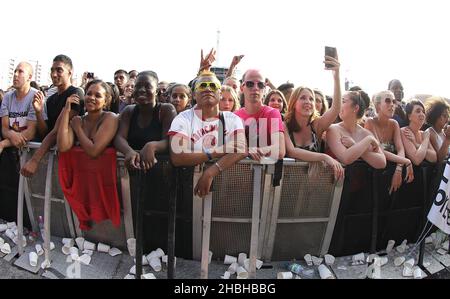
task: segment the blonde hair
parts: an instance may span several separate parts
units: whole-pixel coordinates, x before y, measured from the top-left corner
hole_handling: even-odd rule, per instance
[[[315,110],[315,94],[313,90],[311,88],[300,86],[295,89],[291,96],[289,100],[288,109],[285,118],[286,125],[290,133],[291,132],[297,132],[301,130],[300,126],[297,122],[295,118],[295,107],[296,103],[299,99],[300,94],[303,90],[307,90],[311,93],[314,100],[313,108],[313,112],[311,115],[308,123],[310,124],[311,123],[316,119],[320,117],[319,113]]]
[[[227,85],[223,85],[221,88],[221,92],[229,92],[234,102],[231,112],[233,112],[239,109],[240,109],[240,104],[238,96],[236,92],[232,87]]]
[[[395,99],[395,97],[392,91],[386,90],[377,93],[373,95],[372,100],[372,102],[377,112],[379,112],[379,108],[376,106],[379,104],[385,99],[388,98]]]

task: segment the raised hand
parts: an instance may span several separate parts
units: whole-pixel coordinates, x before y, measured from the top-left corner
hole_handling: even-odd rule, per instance
[[[215,55],[216,55],[216,51],[213,47],[210,52],[205,56],[207,57],[203,57],[203,50],[201,50],[201,58],[199,71],[208,70],[209,70],[212,65],[215,61],[216,60]]]
[[[36,92],[32,101],[32,104],[34,109],[36,113],[40,113],[43,111],[44,103],[44,95],[41,91],[37,91],[39,92]]]

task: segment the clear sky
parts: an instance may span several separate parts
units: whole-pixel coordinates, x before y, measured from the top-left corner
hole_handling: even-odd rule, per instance
[[[295,84],[321,88],[328,94],[332,93],[332,74],[323,68],[324,45],[336,46],[341,62],[342,86],[346,75],[356,85],[360,85],[371,94],[386,89],[390,79],[397,78],[403,82],[406,96],[416,93],[428,93],[450,97],[449,71],[450,67],[449,50],[449,1],[429,0],[425,1],[377,0],[340,0],[336,1],[320,0],[309,1],[289,0],[230,0],[226,1],[182,0],[151,1],[147,0],[106,1],[92,0],[60,1],[54,0],[24,0],[20,1],[0,1],[2,46],[0,59],[23,58],[42,61],[45,69],[49,68],[53,57],[61,53],[66,54],[73,59],[76,74],[91,71],[104,80],[112,81],[115,69],[156,70],[161,80],[187,82],[195,76],[198,68],[201,47],[206,51],[217,44],[217,29],[221,31],[217,66],[228,66],[233,56],[239,54],[246,55],[237,69],[244,71],[248,68],[260,68],[276,86],[288,80]]]

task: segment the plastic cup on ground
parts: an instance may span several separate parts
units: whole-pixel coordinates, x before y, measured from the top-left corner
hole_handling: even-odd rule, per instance
[[[241,266],[240,265],[237,269],[236,274],[237,272],[237,279],[248,279],[248,275],[249,275],[247,271]]]
[[[63,245],[70,248],[71,247],[73,247],[75,243],[73,239],[69,238],[63,238],[62,241]]]
[[[415,280],[416,279],[420,279],[424,277],[423,272],[419,267],[416,267],[414,270],[413,275]]]
[[[50,251],[55,249],[55,244],[52,242],[50,242]]]
[[[229,266],[228,271],[229,272],[232,274],[235,274],[239,265],[239,264],[235,262],[233,263]]]
[[[317,266],[321,265],[323,261],[323,258],[315,257],[317,256],[312,256],[311,258],[314,265]]]
[[[277,279],[292,279],[293,277],[293,273],[291,272],[278,272],[277,275]]]
[[[0,251],[5,254],[10,254],[11,252],[11,248],[9,244],[10,243],[4,243],[1,247]]]
[[[14,240],[15,236],[14,232],[10,229],[7,229],[5,232],[5,234],[9,239]]]
[[[0,224],[0,232],[3,232],[7,230],[8,228],[6,224]]]
[[[210,264],[212,260],[213,252],[211,251],[209,251],[208,256],[208,264]]]
[[[412,258],[408,260],[404,263],[405,268],[406,267],[408,267],[412,269],[414,267],[415,263],[415,262],[414,258]]]
[[[395,240],[389,240],[386,248],[386,252],[389,253],[391,252],[394,247],[395,243]]]
[[[98,252],[109,253],[110,247],[109,245],[102,243],[98,243],[97,248],[97,250]]]
[[[16,227],[17,226],[15,222],[7,222],[7,228],[11,229],[12,228]]]
[[[246,258],[247,260],[247,254],[245,253],[239,253],[238,256],[238,263],[240,266],[244,266],[244,262]]]
[[[30,252],[29,255],[29,262],[32,267],[36,267],[37,266],[38,256],[36,252]]]
[[[224,264],[230,264],[230,265],[237,262],[238,259],[236,257],[228,255],[225,255],[224,260]]]
[[[413,274],[413,269],[405,265],[403,268],[402,276],[403,275],[405,277],[412,277],[414,273]]]
[[[231,275],[232,274],[228,271],[225,271],[223,275],[223,276],[220,277],[223,279],[229,279]]]
[[[147,274],[142,274],[141,277],[141,279],[156,279],[155,275],[152,273],[145,273]]]
[[[250,260],[249,258],[248,258],[244,260],[244,268],[248,271],[250,271],[250,266],[249,268]],[[256,259],[256,269],[258,269],[258,270],[262,267],[263,263],[261,260]]]
[[[39,256],[43,255],[44,253],[44,251],[41,244],[36,244],[35,247],[36,252],[38,255]]]
[[[305,254],[304,257],[304,259],[308,266],[312,266],[313,264],[312,258],[311,254]]]
[[[397,267],[402,265],[405,261],[406,260],[405,257],[401,256],[396,258],[395,257],[394,263],[395,267],[396,265]]]
[[[4,239],[0,237],[0,246],[1,246],[5,243]]]
[[[93,243],[86,240],[85,241],[83,244],[84,249],[95,251],[96,249],[96,244]]]
[[[83,254],[83,255],[79,257],[79,261],[85,265],[89,265],[91,260],[91,256],[86,254]]]
[[[324,257],[326,265],[333,265],[335,261],[335,257],[332,255],[328,254],[327,253]]]
[[[62,250],[63,254],[68,255],[70,254],[70,248],[72,247],[63,246],[61,250]]]
[[[122,254],[122,251],[117,248],[110,248],[109,252],[108,252],[110,256],[114,257],[118,255]]]
[[[155,272],[157,272],[161,271],[161,260],[158,258],[153,257],[153,258],[150,259],[149,263],[152,268]]]
[[[322,280],[323,279],[334,279],[334,277],[330,270],[324,265],[322,263],[318,268],[319,274]]]
[[[80,251],[83,251],[84,249],[84,245],[85,239],[83,237],[79,237],[75,239],[76,244]]]

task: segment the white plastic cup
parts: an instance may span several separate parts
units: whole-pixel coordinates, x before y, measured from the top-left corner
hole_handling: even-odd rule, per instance
[[[417,266],[414,270],[413,274],[414,278],[415,279],[419,279],[423,278],[422,270],[418,267]]]
[[[91,260],[91,256],[87,254],[83,254],[83,255],[79,257],[79,261],[85,265],[89,265]]]
[[[5,254],[10,254],[11,252],[11,248],[9,244],[10,243],[4,243],[1,248],[0,251]]]
[[[83,244],[83,245],[84,248],[82,249],[89,250],[95,251],[96,249],[96,245],[93,243],[86,240],[85,240]]]
[[[136,240],[135,238],[131,238],[127,240],[127,246],[130,256],[135,257],[136,251]]]
[[[148,273],[144,274],[141,274],[141,279],[156,279],[155,275],[152,273]]]
[[[108,252],[110,256],[114,257],[123,253],[122,252],[120,249],[113,247],[114,248],[110,248],[109,252]]]
[[[39,256],[43,255],[44,253],[44,251],[41,244],[36,244],[35,246],[36,252],[38,255]]]
[[[50,251],[55,249],[55,244],[52,242],[50,242],[50,249],[49,247]]]
[[[161,266],[161,260],[158,258],[153,257],[153,258],[150,259],[149,263],[152,268],[155,272],[157,272],[161,271],[162,267]]]
[[[364,253],[360,253],[352,256],[352,260],[356,262],[357,261],[364,261],[365,257]]]
[[[84,249],[84,245],[85,239],[83,237],[79,237],[75,239],[76,244],[80,251],[83,251]]]
[[[323,279],[334,279],[334,277],[330,270],[324,265],[322,263],[318,268],[319,274],[322,280]]]
[[[244,266],[244,262],[246,258],[247,260],[247,254],[245,253],[239,253],[238,258],[238,263],[240,266]]]
[[[237,262],[232,263],[229,267],[228,270],[228,272],[230,272],[231,274],[235,274],[239,265]]]
[[[12,228],[16,227],[17,226],[15,222],[7,222],[7,228],[11,229]]]
[[[213,252],[211,251],[209,251],[208,256],[208,264],[210,264],[212,260]]]
[[[278,273],[277,274],[277,279],[292,279],[293,277],[293,273],[291,272],[280,272]]]
[[[315,266],[318,266],[322,264],[323,260],[323,258],[315,257],[317,256],[312,256],[311,259],[312,257],[312,261]]]
[[[63,246],[61,250],[62,250],[63,254],[68,255],[70,254],[70,248],[72,247]]]
[[[248,258],[244,260],[244,268],[248,271],[250,271],[250,267],[249,266],[250,262],[250,258],[249,260]],[[256,269],[258,269],[258,270],[262,267],[263,263],[261,260],[256,259]]]
[[[130,274],[135,275],[136,273],[136,265],[134,265],[130,268],[129,272]]]
[[[386,252],[389,253],[391,252],[395,244],[395,240],[389,240],[386,248]]]
[[[406,267],[408,267],[412,269],[414,267],[415,263],[415,262],[414,258],[412,258],[408,260],[404,263],[405,268]]]
[[[335,257],[332,255],[328,254],[327,253],[324,257],[326,265],[333,265],[335,261]]]
[[[78,261],[79,259],[79,252],[78,248],[74,247],[71,247],[69,250],[71,258],[73,259],[71,260]]]
[[[63,245],[70,248],[71,247],[73,247],[75,243],[73,239],[69,238],[63,238],[62,241]]]
[[[305,254],[304,257],[304,259],[308,266],[312,266],[313,265],[312,258],[311,254]]]
[[[402,276],[403,275],[405,277],[412,277],[414,275],[413,270],[413,269],[405,265],[403,268]]]
[[[396,265],[397,267],[402,265],[405,261],[405,257],[401,256],[396,258],[395,258],[394,263],[395,267]]]
[[[0,224],[0,232],[3,232],[7,230],[8,229],[7,224]]]
[[[230,265],[237,262],[238,259],[236,257],[228,255],[225,255],[224,260],[224,264],[228,265],[226,264],[229,264]]]
[[[428,244],[433,243],[433,239],[430,235],[429,237],[426,237],[425,240],[425,244]],[[1,229],[0,227],[0,231],[1,233]]]
[[[384,256],[382,257],[380,257],[380,267],[385,265],[387,264],[389,260],[388,257]]]
[[[249,275],[247,271],[241,266],[240,265],[237,269],[236,274],[237,272],[237,279],[248,279],[248,275]]]
[[[223,276],[220,277],[223,279],[229,279],[231,275],[232,274],[228,271],[225,271],[223,275]]]
[[[29,255],[29,262],[32,267],[36,267],[37,265],[38,258],[38,254],[35,252],[30,252]]]
[[[98,243],[97,248],[97,250],[98,252],[109,253],[110,247],[109,245],[102,243]]]
[[[93,255],[93,251],[92,250],[88,250],[86,249],[81,252],[84,254],[88,254],[86,255],[92,256]]]
[[[0,246],[1,246],[5,243],[4,239],[0,237]]]

